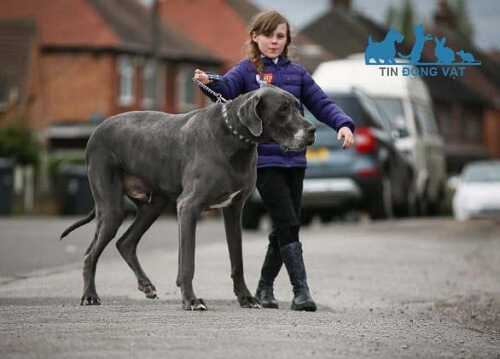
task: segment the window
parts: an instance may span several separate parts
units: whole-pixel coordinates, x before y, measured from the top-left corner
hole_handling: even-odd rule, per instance
[[[143,103],[145,108],[152,108],[155,104],[155,98],[158,99],[157,92],[157,83],[156,79],[160,76],[155,76],[159,66],[155,66],[155,61],[151,59],[147,59],[144,66],[143,77]]]
[[[118,100],[119,104],[124,106],[133,104],[135,91],[134,84],[135,76],[133,57],[124,55],[118,58],[118,73],[119,89]]]
[[[189,66],[184,66],[180,68],[179,75],[179,86],[180,92],[179,96],[180,102],[180,107],[181,111],[191,110],[195,108],[195,85],[192,79],[194,72],[194,68]]]
[[[481,112],[473,109],[464,109],[464,118],[467,130],[466,129],[465,137],[466,141],[473,143],[481,143],[482,141],[483,128],[482,123]]]

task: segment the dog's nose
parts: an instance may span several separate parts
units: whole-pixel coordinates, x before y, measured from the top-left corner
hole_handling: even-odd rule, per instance
[[[309,140],[307,145],[309,146],[313,144],[315,141],[316,135],[315,137],[316,127],[312,126],[308,128],[308,136]]]

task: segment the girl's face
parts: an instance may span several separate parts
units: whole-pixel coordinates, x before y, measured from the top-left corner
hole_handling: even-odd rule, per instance
[[[258,47],[262,55],[263,55],[271,59],[274,59],[280,56],[284,49],[286,45],[287,41],[287,27],[286,22],[278,25],[274,31],[270,35],[252,33],[252,41],[258,44]]]

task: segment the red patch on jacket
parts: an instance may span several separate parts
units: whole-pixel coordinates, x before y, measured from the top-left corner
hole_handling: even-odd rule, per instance
[[[273,79],[273,73],[264,73],[263,76],[263,81],[267,83],[267,84],[271,84]]]

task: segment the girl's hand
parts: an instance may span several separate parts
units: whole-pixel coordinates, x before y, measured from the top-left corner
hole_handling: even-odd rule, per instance
[[[196,69],[194,74],[194,78],[199,81],[205,85],[207,85],[211,83],[212,82],[208,77],[208,75],[204,72],[198,69]]]
[[[338,134],[337,139],[340,140],[344,137],[344,142],[342,146],[343,149],[346,149],[354,145],[354,136],[352,132],[349,127],[344,127],[343,127],[339,130]]]

